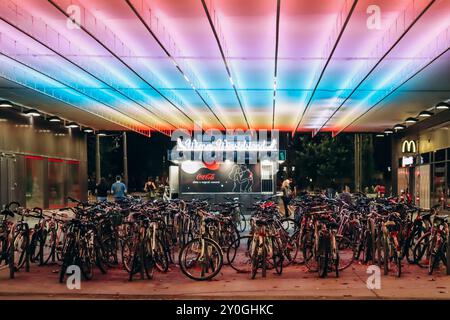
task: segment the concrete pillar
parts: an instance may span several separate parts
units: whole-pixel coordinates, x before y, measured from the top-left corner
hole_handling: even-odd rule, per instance
[[[355,154],[355,185],[355,192],[359,192],[362,191],[362,138],[361,134],[355,134],[354,140]]]
[[[97,133],[96,138],[96,177],[97,185],[100,181],[101,177],[101,167],[100,148],[100,137]]]
[[[123,132],[123,158],[124,176],[124,182],[128,187],[128,167],[127,148],[127,136],[126,132]]]

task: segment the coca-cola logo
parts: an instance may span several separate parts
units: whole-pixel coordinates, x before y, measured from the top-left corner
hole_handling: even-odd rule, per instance
[[[196,180],[205,181],[211,181],[215,179],[215,174],[211,173],[207,173],[209,174],[198,174],[197,173]]]

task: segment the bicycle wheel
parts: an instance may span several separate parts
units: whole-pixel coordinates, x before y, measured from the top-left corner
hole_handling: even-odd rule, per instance
[[[56,247],[56,232],[54,229],[50,229],[46,234],[45,239],[44,239],[41,251],[42,251],[42,256],[43,264],[45,265],[49,263],[51,258],[53,263],[54,261],[55,263]]]
[[[94,261],[93,252],[91,252],[91,248],[87,247],[86,245],[82,245],[82,246],[79,257],[77,258],[79,267],[80,267],[83,277],[87,280],[91,280],[93,277]]]
[[[156,248],[153,249],[153,256],[157,269],[162,272],[167,272],[169,267],[169,260],[163,245],[160,239],[158,237],[156,240]]]
[[[284,261],[283,251],[279,245],[276,239],[272,239],[273,255],[273,263],[275,270],[278,275],[281,275],[283,270],[283,259]]]
[[[240,233],[244,232],[246,230],[247,222],[245,217],[243,213],[239,213],[239,216],[237,226]]]
[[[382,242],[382,244],[383,259],[382,263],[383,263],[384,275],[387,275],[389,271],[389,262],[390,258],[389,251],[388,239],[387,238],[383,236],[382,239],[380,239]]]
[[[318,273],[320,278],[325,278],[327,275],[328,270],[329,266],[328,265],[330,253],[330,246],[329,239],[325,239],[321,238],[320,240],[319,238],[319,248],[318,252],[317,263]]]
[[[231,244],[227,251],[227,263],[235,270],[240,273],[250,273],[252,264],[252,257],[250,249],[251,247],[251,243],[253,238],[249,236],[245,236],[235,240],[233,244]]]
[[[339,256],[338,263],[338,267],[339,271],[342,271],[346,269],[351,266],[354,260],[355,253],[354,245],[351,240],[345,237],[338,235],[336,235],[336,244],[338,252],[337,253],[338,258]]]
[[[220,271],[223,265],[223,255],[220,246],[212,240],[207,238],[195,238],[187,243],[180,252],[179,256],[179,260],[181,271],[188,277],[193,280],[202,281],[214,278]]]
[[[261,258],[259,254],[259,245],[260,247],[259,241],[258,239],[254,239],[256,240],[252,241],[251,246],[252,255],[251,256],[252,260],[251,265],[251,279],[255,279],[257,272],[258,269],[260,265],[260,260]]]
[[[136,249],[136,247],[135,242],[130,239],[127,239],[123,241],[122,248],[121,259],[123,267],[128,273],[132,273],[132,265],[134,260]]]
[[[414,261],[419,267],[423,268],[427,268],[429,263],[430,252],[430,247],[431,233],[429,232],[427,233],[426,233],[419,239],[414,247],[413,253]]]
[[[13,238],[13,242],[11,248],[13,252],[13,257],[12,261],[14,266],[14,271],[18,271],[22,268],[25,263],[27,258],[28,242],[28,238],[26,234],[26,231],[22,231],[18,230],[15,234]]]

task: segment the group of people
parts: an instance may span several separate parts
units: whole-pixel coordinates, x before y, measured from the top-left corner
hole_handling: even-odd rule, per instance
[[[154,181],[152,177],[148,177],[146,182],[144,186],[144,192],[146,193],[149,200],[157,199],[161,199],[164,198],[165,194],[167,193],[168,185],[167,181],[162,180],[158,176]]]
[[[126,185],[122,182],[122,178],[118,175],[115,181],[110,188],[105,178],[101,178],[99,183],[96,186],[95,190],[98,202],[107,202],[108,193],[111,193],[115,201],[120,201],[125,198],[128,191]]]
[[[99,183],[95,187],[95,194],[98,202],[106,202],[110,193],[115,201],[120,201],[127,197],[128,190],[127,186],[122,182],[122,178],[118,174],[114,183],[110,186],[107,182],[105,178],[101,178]],[[158,177],[154,180],[149,176],[143,188],[149,200],[156,199],[162,199],[164,195],[167,188],[167,184],[165,183]]]

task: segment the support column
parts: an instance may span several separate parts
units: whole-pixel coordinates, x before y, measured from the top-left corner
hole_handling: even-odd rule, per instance
[[[362,188],[362,139],[361,134],[355,134],[354,142],[355,150],[355,190],[356,192],[360,192]]]
[[[100,148],[100,137],[97,133],[96,138],[96,176],[96,180],[97,184],[100,183],[101,175],[101,167]]]
[[[127,148],[127,136],[126,132],[123,132],[123,158],[124,176],[124,182],[128,187],[128,167]]]

